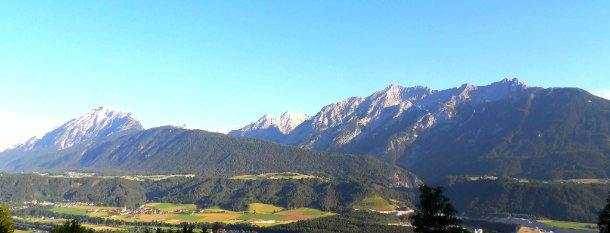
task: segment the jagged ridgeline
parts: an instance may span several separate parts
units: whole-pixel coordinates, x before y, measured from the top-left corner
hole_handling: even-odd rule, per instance
[[[111,179],[98,177],[80,178],[52,177],[35,174],[14,174],[0,173],[0,202],[18,202],[34,200],[60,202],[64,200],[87,202],[116,206],[133,206],[144,203],[148,200],[163,202],[180,203],[194,203],[203,208],[217,206],[227,209],[238,211],[247,210],[249,203],[266,203],[288,208],[312,207],[327,211],[340,212],[349,211],[366,197],[377,195],[387,195],[378,192],[367,185],[356,181],[334,181],[315,179],[296,180],[292,179],[278,180],[244,180],[217,178],[193,178],[179,177],[160,180],[137,181],[120,178]]]
[[[264,139],[280,143],[319,150],[364,155],[373,155],[382,160],[392,162],[413,172],[426,182],[441,181],[445,176],[482,175],[504,176],[536,179],[610,178],[610,101],[576,88],[547,88],[529,87],[516,79],[505,79],[485,86],[465,84],[460,87],[437,91],[423,86],[407,87],[392,85],[367,97],[354,97],[325,106],[311,118],[297,118],[302,122],[290,131],[278,131],[284,121],[279,120],[271,121],[264,117],[257,121],[230,134]],[[300,122],[295,118],[291,122]]]
[[[501,100],[480,104],[462,105],[455,109],[456,115],[452,120],[441,123],[420,135],[419,139],[410,148],[407,156],[399,162],[425,179],[430,180],[439,179],[447,175],[487,175],[546,180],[588,178],[610,178],[610,101],[593,95],[581,89],[569,88],[536,88]]]
[[[387,187],[414,187],[418,181],[415,175],[397,166],[374,159],[342,154],[315,151],[258,140],[231,136],[199,130],[189,130],[172,127],[161,127],[142,131],[86,145],[76,146],[62,150],[47,152],[41,151],[11,152],[12,156],[3,155],[7,161],[4,165],[5,170],[16,171],[51,170],[58,171],[75,170],[88,171],[106,174],[187,174],[191,173],[206,177],[220,177],[227,178],[238,175],[289,171],[333,179],[353,179],[364,182],[381,184]]]

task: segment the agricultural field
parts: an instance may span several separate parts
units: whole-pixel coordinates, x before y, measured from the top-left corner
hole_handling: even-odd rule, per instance
[[[61,218],[54,219],[44,218],[30,217],[26,218],[13,216],[13,218],[26,222],[50,223],[57,224],[61,224],[66,221],[70,221],[66,219],[59,219]],[[124,231],[128,228],[126,227],[112,227],[108,226],[91,224],[87,223],[85,223],[81,224],[85,227],[94,229],[96,231]],[[14,233],[30,233],[35,231],[23,230],[18,230],[16,229]]]
[[[126,228],[118,227],[105,226],[101,225],[86,224],[82,224],[84,227],[94,229],[92,230],[99,231],[122,231],[126,230]]]
[[[386,200],[379,196],[373,196],[371,197],[367,197],[360,203],[354,206],[354,209],[361,210],[386,211],[390,211],[394,210],[398,207],[397,206],[390,203]]]
[[[594,231],[598,231],[597,226],[596,224],[590,223],[569,222],[564,221],[546,220],[537,220],[538,222],[554,227],[558,228],[573,229],[577,230]]]
[[[64,214],[77,215],[84,215],[82,216],[88,215],[87,211],[83,209],[70,207],[55,207],[51,209],[52,212]]]
[[[270,204],[256,203],[251,203],[249,206],[248,210],[249,212],[258,213],[274,213],[283,210],[283,208],[275,206]]]
[[[247,180],[251,180],[280,179],[315,179],[319,177],[290,172],[283,172],[281,173],[265,173],[256,175],[250,174],[252,175],[245,175],[235,176],[230,179]]]
[[[26,217],[12,216],[12,218],[22,221],[26,222],[30,222],[49,223],[59,223],[65,221],[64,219],[58,219],[60,218],[54,219],[46,218],[30,217]]]
[[[34,233],[34,231],[24,230],[15,229],[14,232],[15,233]]]
[[[144,205],[149,209],[158,209],[169,212],[160,214],[140,214],[134,213],[122,214],[111,214],[107,212],[88,213],[87,210],[91,209],[110,210],[116,210],[121,208],[115,207],[81,206],[77,206],[62,208],[51,208],[52,212],[77,215],[86,215],[92,217],[100,217],[129,222],[150,222],[154,221],[174,224],[178,224],[183,222],[194,223],[198,223],[202,222],[209,223],[219,222],[228,223],[249,223],[261,226],[270,226],[317,218],[334,215],[334,213],[327,212],[316,209],[308,208],[291,209],[287,210],[277,206],[261,203],[253,203],[249,205],[248,211],[240,212],[233,211],[217,208],[210,208],[198,210],[196,206],[192,204],[151,203]],[[178,212],[181,210],[188,210],[188,214]]]
[[[78,206],[74,205],[76,206],[66,207],[54,207],[50,209],[52,212],[66,214],[75,215],[79,215],[93,217],[107,217],[109,216],[108,212],[105,212],[106,211],[114,211],[122,209],[118,207],[100,206]],[[103,210],[105,211],[103,212],[98,212],[88,213],[87,210],[91,210],[92,209]]]
[[[187,210],[193,211],[197,210],[197,209],[196,205],[192,204],[181,204],[163,203],[149,203],[145,205],[148,208],[155,209],[159,209],[163,211],[168,211]]]

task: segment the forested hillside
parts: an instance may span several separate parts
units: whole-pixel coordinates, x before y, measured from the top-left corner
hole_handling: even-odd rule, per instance
[[[265,203],[290,208],[311,207],[334,212],[343,212],[351,210],[354,205],[360,202],[367,196],[379,195],[396,198],[395,191],[379,192],[362,183],[355,181],[334,181],[316,179],[256,180],[242,180],[215,178],[175,178],[160,180],[135,181],[118,178],[53,178],[32,174],[10,174],[2,173],[0,177],[0,201],[9,202],[18,202],[36,200],[42,201],[46,200],[56,202],[66,200],[99,203],[116,206],[143,204],[147,200],[176,203],[194,203],[201,207],[219,206],[231,210],[246,210],[249,203]]]
[[[118,138],[114,138],[91,145],[44,153],[41,152],[11,155],[4,167],[10,171],[53,170],[57,171],[74,170],[90,171],[115,175],[120,174],[179,174],[192,173],[207,177],[230,177],[238,175],[289,171],[337,179],[353,178],[365,182],[377,183],[386,186],[399,187],[414,187],[419,182],[415,175],[397,166],[374,159],[342,154],[315,151],[277,144],[254,139],[250,139],[197,130],[189,130],[171,127],[161,127],[143,131]]]
[[[30,174],[14,174],[0,173],[0,201],[9,202],[18,202],[36,200],[42,201],[44,200],[56,202],[67,200],[100,203],[116,206],[132,205],[136,203],[143,203],[146,199],[146,192],[144,187],[137,182],[121,179],[81,178],[82,179],[59,178],[52,178],[45,176]]]
[[[510,179],[500,179],[496,180],[482,179],[474,181],[466,178],[452,178],[443,183],[452,202],[459,211],[471,215],[505,214],[524,215],[539,218],[547,218],[566,221],[587,222],[597,222],[597,212],[602,208],[610,188],[608,184],[587,184],[552,182],[532,181],[527,182]]]
[[[450,175],[460,176],[467,175],[491,175],[546,180],[582,178],[610,178],[610,101],[593,95],[583,90],[572,88],[533,89],[528,93],[493,102],[477,105],[464,105],[456,109],[457,113],[455,119],[439,124],[420,136],[408,151],[406,156],[398,163],[410,169],[423,179],[429,181],[438,180]]]

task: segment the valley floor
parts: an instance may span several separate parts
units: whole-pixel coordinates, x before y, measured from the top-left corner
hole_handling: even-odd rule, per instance
[[[247,211],[240,212],[227,210],[219,208],[214,208],[198,209],[195,205],[191,204],[153,203],[152,202],[135,209],[130,209],[117,207],[84,205],[71,205],[63,207],[53,207],[48,209],[51,213],[99,218],[111,220],[116,220],[124,222],[156,222],[172,224],[189,223],[212,223],[219,222],[229,224],[237,224],[242,223],[251,224],[259,226],[271,226],[322,217],[333,216],[334,213],[322,211],[317,209],[309,208],[286,209],[272,205],[260,203],[251,203]]]

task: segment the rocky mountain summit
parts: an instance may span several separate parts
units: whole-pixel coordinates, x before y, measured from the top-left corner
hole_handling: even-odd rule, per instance
[[[304,121],[308,120],[312,117],[301,112],[293,113],[287,111],[278,118],[266,114],[258,120],[242,128],[228,132],[231,135],[263,139],[271,141],[280,140],[284,135],[288,134]]]
[[[610,178],[610,101],[596,96],[577,88],[549,88],[529,87],[517,79],[504,79],[497,82],[482,86],[467,84],[444,90],[434,90],[423,86],[405,87],[393,84],[366,97],[352,97],[324,107],[310,119],[304,121],[288,134],[278,134],[271,137],[261,132],[254,134],[247,133],[253,128],[242,128],[242,135],[305,148],[370,156],[393,163],[413,171],[424,180],[440,180],[447,176],[502,176],[541,179]]]
[[[144,130],[143,126],[132,113],[124,112],[106,107],[102,106],[94,109],[87,113],[77,118],[71,120],[46,134],[40,139],[34,137],[22,144],[17,146],[14,150],[24,151],[53,149],[54,150],[66,149],[78,144],[84,143],[88,143],[111,136],[119,135],[131,132]]]
[[[440,122],[452,119],[456,113],[456,107],[463,104],[476,104],[498,100],[527,89],[527,85],[517,79],[505,79],[485,86],[477,86],[470,84],[464,84],[460,87],[443,90],[435,90],[424,86],[404,87],[397,84],[393,84],[366,97],[352,97],[342,101],[325,106],[315,116],[305,120],[291,131],[279,133],[275,130],[267,130],[271,127],[264,125],[265,117],[251,124],[233,132],[230,134],[261,139],[313,149],[337,151],[362,154],[374,154],[381,155],[386,160],[395,161],[405,150],[407,145],[411,143],[424,131]]]

